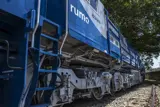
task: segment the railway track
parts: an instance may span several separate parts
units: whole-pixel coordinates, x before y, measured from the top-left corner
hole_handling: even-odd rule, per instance
[[[102,101],[97,101],[90,99],[81,99],[73,102],[72,104],[66,105],[63,107],[160,107],[159,103],[160,95],[160,86],[156,85],[153,85],[153,83],[147,82],[146,83],[136,86],[135,86],[130,89],[125,90],[127,91],[122,91],[115,93],[115,95],[114,96],[106,95]]]
[[[157,93],[157,87],[154,85],[152,85],[151,94],[149,98],[149,107],[160,107],[159,100]]]

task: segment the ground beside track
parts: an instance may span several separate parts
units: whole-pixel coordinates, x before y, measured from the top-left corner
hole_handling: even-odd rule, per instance
[[[93,99],[81,99],[73,102],[72,104],[66,105],[63,107],[148,107],[148,102],[151,92],[152,84],[155,84],[157,88],[156,89],[159,100],[160,98],[160,82],[155,81],[151,81],[147,80],[142,84],[137,86],[132,87],[131,89],[127,89],[126,92],[122,91],[116,93],[115,96],[112,96],[106,95],[102,101],[101,102],[92,100]]]

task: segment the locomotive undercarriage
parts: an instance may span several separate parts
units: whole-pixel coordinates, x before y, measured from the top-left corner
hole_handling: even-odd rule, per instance
[[[114,92],[124,89],[129,88],[136,83],[138,83],[141,81],[138,78],[135,82],[133,72],[139,73],[138,71],[134,71],[130,68],[131,73],[121,72],[121,71],[126,68],[121,69],[124,65],[125,64],[120,64],[115,60],[107,56],[105,56],[101,53],[100,52],[85,45],[81,46],[80,45],[78,49],[73,49],[73,45],[72,43],[72,48],[63,48],[68,51],[62,51],[62,55],[59,59],[60,63],[59,62],[59,67],[60,67],[58,71],[56,83],[53,82],[53,77],[52,73],[48,73],[46,74],[42,73],[39,79],[39,81],[37,85],[38,87],[42,87],[50,85],[56,85],[55,90],[50,92],[48,92],[50,96],[51,107],[53,106],[57,106],[73,102],[75,99],[87,97],[88,98],[93,98],[97,100],[101,100],[105,94],[114,94]],[[36,92],[33,98],[33,102],[34,104],[43,102],[43,98],[45,97],[42,97],[45,92],[43,91],[38,91],[40,92]],[[41,65],[42,68],[47,67],[49,67],[49,63],[52,63],[52,59],[54,59],[55,58],[48,57],[48,58],[42,55],[41,59],[42,67]],[[74,43],[74,41],[71,42]],[[74,50],[69,50],[72,49]]]
[[[128,88],[141,82],[142,81],[138,78],[139,79],[135,79],[134,73],[138,74],[138,72],[137,71],[133,71],[133,73],[129,74],[119,73],[121,72],[114,72],[112,75],[110,72],[106,71],[101,71],[100,69],[86,68],[79,68],[73,69],[61,68],[58,70],[58,74],[61,76],[61,80],[58,76],[56,83],[57,87],[58,86],[62,83],[61,87],[58,88],[52,92],[50,99],[51,103],[51,107],[57,106],[73,102],[75,99],[82,98],[93,98],[97,100],[101,100],[105,94],[114,94],[114,92],[120,91],[120,90]],[[49,73],[48,75],[45,82],[47,81],[49,84],[51,81],[51,77],[52,77]],[[36,95],[37,99],[41,99],[39,97],[43,95],[43,92],[40,92],[38,96],[38,94]]]

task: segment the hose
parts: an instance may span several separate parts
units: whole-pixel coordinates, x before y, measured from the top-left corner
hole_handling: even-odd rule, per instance
[[[60,47],[60,54],[62,54],[62,51],[63,47],[68,35],[68,14],[69,16],[68,9],[68,0],[66,0],[66,31],[65,36]]]
[[[36,102],[34,103],[40,103],[44,93],[44,91],[40,91],[42,92],[37,92],[36,96],[34,97],[36,97],[35,100]],[[55,89],[56,90],[62,88],[64,84],[64,81],[61,75],[57,73],[56,74],[58,78],[59,76],[60,80],[60,85],[56,86]],[[38,86],[40,87],[45,85],[46,83],[44,82],[47,82],[42,80],[46,77],[45,76],[49,75],[47,73],[45,74],[41,77],[40,76],[41,80],[40,78],[39,80],[38,84],[39,82]],[[50,82],[51,85],[54,81],[52,81],[53,79],[53,77],[51,81],[53,82]]]
[[[9,62],[9,49],[10,51],[9,46],[9,42],[6,40],[0,40],[1,43],[5,43],[7,47],[6,51],[7,53],[6,59],[8,68],[13,69],[19,70],[23,70],[25,68],[19,67],[15,67],[10,65]]]

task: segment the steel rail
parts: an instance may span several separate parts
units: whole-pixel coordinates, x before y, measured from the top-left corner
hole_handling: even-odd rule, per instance
[[[156,87],[155,85],[152,85],[151,94],[149,101],[150,101],[149,104],[150,102],[150,107],[160,107],[159,104],[159,100],[157,96]]]

